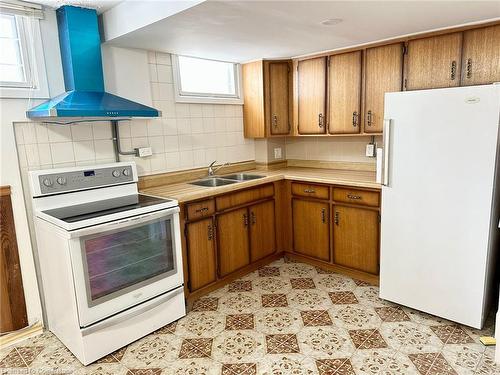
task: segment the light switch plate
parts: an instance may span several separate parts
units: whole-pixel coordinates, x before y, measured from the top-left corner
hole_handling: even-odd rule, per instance
[[[375,144],[371,143],[366,145],[366,156],[369,157],[374,157],[376,156],[375,149]]]
[[[282,148],[278,147],[276,148],[274,148],[274,158],[277,159],[281,159],[282,157]]]

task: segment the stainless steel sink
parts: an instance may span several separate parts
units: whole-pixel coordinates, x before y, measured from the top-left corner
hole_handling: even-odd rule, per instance
[[[244,181],[257,179],[265,177],[263,176],[250,174],[242,173],[236,173],[238,174],[234,174],[221,176],[222,178],[227,179],[239,181]]]
[[[226,179],[222,178],[206,178],[208,179],[198,180],[190,183],[190,184],[199,186],[210,187],[214,187],[227,185],[239,182],[235,180]]]

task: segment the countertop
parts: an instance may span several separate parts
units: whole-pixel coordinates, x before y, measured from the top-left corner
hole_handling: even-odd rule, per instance
[[[185,202],[204,198],[241,189],[260,185],[284,179],[318,183],[322,183],[355,187],[380,189],[381,185],[375,182],[376,175],[375,172],[347,170],[324,169],[314,168],[292,167],[274,170],[258,170],[256,169],[244,171],[244,173],[261,175],[266,177],[258,179],[217,187],[207,187],[192,185],[187,182],[169,184],[141,189],[141,193],[163,197],[176,199],[180,202]]]

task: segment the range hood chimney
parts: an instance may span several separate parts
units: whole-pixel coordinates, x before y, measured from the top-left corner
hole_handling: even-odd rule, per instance
[[[105,92],[104,85],[100,40],[97,14],[95,10],[71,6],[63,6],[56,10],[59,35],[59,39],[66,92],[27,111],[27,117],[35,119],[51,119],[68,122],[77,118],[88,119],[115,120],[136,117],[161,117],[161,112],[151,107]]]

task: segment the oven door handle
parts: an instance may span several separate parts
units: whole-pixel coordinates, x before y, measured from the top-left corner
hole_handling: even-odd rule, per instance
[[[76,238],[117,229],[150,221],[160,218],[170,216],[179,212],[180,211],[179,207],[175,207],[146,214],[134,216],[123,219],[110,222],[94,226],[84,228],[73,231],[70,232],[70,238]]]

